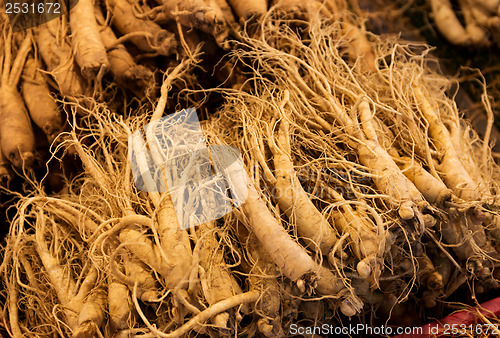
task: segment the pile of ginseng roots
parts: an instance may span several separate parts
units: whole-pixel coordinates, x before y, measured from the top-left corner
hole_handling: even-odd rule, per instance
[[[232,87],[197,89],[192,74],[199,56],[195,53],[167,71],[154,110],[113,111],[108,103],[93,99],[63,101],[71,129],[57,147],[71,149],[82,162],[83,171],[56,194],[47,194],[36,181],[31,195],[20,197],[6,242],[0,273],[4,288],[4,324],[11,336],[136,337],[178,337],[198,334],[287,336],[292,324],[304,326],[327,324],[339,326],[351,319],[370,324],[375,318],[408,317],[409,308],[433,308],[464,287],[473,295],[499,289],[498,278],[500,228],[497,199],[499,171],[487,139],[482,141],[460,116],[453,98],[453,80],[439,74],[425,46],[400,45],[397,41],[370,35],[368,40],[348,32],[358,21],[345,13],[291,20],[281,19],[279,12],[270,11],[250,33],[244,30],[233,44],[226,60],[244,81]],[[208,158],[220,164],[226,186],[239,188],[226,195],[233,208],[222,217],[183,229],[179,224],[179,209],[214,208],[215,192],[207,188],[203,200],[195,194],[204,170],[195,151],[179,158],[191,168],[179,174],[188,197],[178,200],[178,191],[159,189],[139,190],[138,181],[148,186],[155,183],[147,162],[151,159],[159,176],[169,176],[178,154],[174,149],[194,150],[182,142],[193,135],[190,126],[176,127],[176,134],[162,133],[162,116],[188,107],[172,104],[172,98],[190,103],[199,95],[223,97],[223,104],[199,122],[207,145],[232,146],[242,157],[225,163],[213,146]],[[137,131],[147,142],[131,162],[131,138]],[[244,200],[235,202],[235,192],[243,192]],[[139,166],[140,178],[133,177],[134,166]],[[193,106],[203,112],[203,101]]]

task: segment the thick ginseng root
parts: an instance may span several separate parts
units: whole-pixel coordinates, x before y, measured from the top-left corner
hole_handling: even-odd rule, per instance
[[[209,34],[211,34],[216,38],[217,42],[221,43],[228,37],[228,30],[224,14],[221,9],[217,4],[215,0],[167,0],[163,2],[164,12],[168,17],[179,21],[182,25],[193,28],[197,28]]]
[[[325,255],[329,253],[337,241],[337,237],[332,227],[322,213],[318,210],[302,187],[296,175],[291,157],[292,156],[288,132],[289,124],[284,118],[281,120],[275,147],[271,141],[269,144],[274,156],[274,162],[276,182],[275,187],[275,196],[281,209],[286,213],[290,222],[296,226],[298,233],[308,245],[308,247]]]
[[[136,294],[138,298],[144,302],[151,302],[156,301],[160,298],[159,290],[158,292],[160,286],[157,280],[153,276],[152,270],[147,269],[145,264],[130,255],[124,257],[123,265],[128,278],[136,283]],[[133,290],[134,286],[131,282],[129,285],[128,283],[129,290]]]
[[[357,270],[360,276],[365,279],[370,279],[377,283],[379,277],[383,266],[380,251],[385,249],[380,247],[380,241],[374,229],[374,225],[366,216],[364,217],[347,204],[342,207],[342,212],[338,211],[333,213],[333,217],[336,225],[342,233],[348,233],[352,241],[350,246],[356,256],[360,261],[357,265]]]
[[[39,241],[37,244],[36,249],[50,281],[51,285],[54,289],[59,300],[60,304],[68,304],[64,307],[68,309],[65,313],[65,319],[67,324],[71,327],[76,327],[77,323],[77,316],[79,312],[79,309],[69,307],[69,302],[72,296],[74,296],[76,289],[76,285],[73,279],[65,272],[63,267],[59,263],[59,262],[48,250],[45,243]]]
[[[63,306],[63,311],[65,322],[71,330],[76,330],[79,326],[79,316],[84,305],[86,299],[94,288],[98,275],[96,267],[91,267],[85,278],[77,284],[73,278],[71,271],[65,266],[61,265],[59,259],[51,252],[52,246],[49,247],[46,241],[44,232],[47,218],[43,213],[43,211],[39,211],[36,219],[35,236],[35,248],[52,287],[56,294],[60,304]]]
[[[351,239],[349,245],[354,254],[360,261],[357,265],[357,271],[360,276],[377,284],[383,267],[383,261],[382,257],[385,250],[385,235],[383,229],[377,229],[372,220],[360,210],[355,210],[343,197],[340,193],[329,187],[324,187],[326,191],[332,199],[341,204],[339,210],[333,209],[331,214],[335,225],[340,233],[347,233]],[[328,257],[331,264],[334,264],[331,254]]]
[[[8,86],[0,86],[0,142],[1,150],[5,157],[17,168],[29,167],[34,163],[35,142],[34,135],[25,105],[21,96],[16,89]]]
[[[347,47],[347,51],[351,59],[359,63],[361,70],[366,71],[376,72],[377,70],[376,57],[371,44],[365,35],[367,34],[365,30],[360,28],[356,25],[350,23],[346,21],[343,24],[344,32],[345,36],[351,41]]]
[[[228,0],[214,0],[214,1],[221,10],[224,17],[226,23],[229,27],[236,28],[238,27],[235,16],[233,13],[233,9],[231,7],[228,2]]]
[[[300,288],[305,289],[303,284],[308,281],[316,284],[315,288],[320,294],[327,295],[334,295],[344,288],[342,280],[334,275],[326,268],[317,264],[306,252],[303,248],[291,238],[285,230],[274,217],[268,209],[266,204],[260,197],[252,183],[247,184],[248,194],[247,200],[241,207],[246,217],[245,224],[250,232],[254,233],[257,238],[278,268],[284,275],[293,281],[298,282]],[[363,305],[355,295],[351,295],[341,303],[341,310],[345,315],[350,316],[355,315]]]
[[[204,296],[209,305],[213,305],[234,295],[243,293],[237,282],[232,275],[230,270],[224,260],[224,251],[216,237],[216,228],[214,222],[209,222],[200,226],[200,246],[200,267],[204,273],[201,283]],[[227,329],[229,314],[225,313],[220,313],[212,320],[218,328]]]
[[[372,47],[372,43],[368,40],[366,28],[359,21],[352,24],[352,18],[344,17],[342,21],[341,30],[339,34],[341,38],[346,40],[343,44],[350,60],[356,63],[361,71],[366,71],[377,72],[377,58]],[[320,11],[329,18],[334,20],[338,20],[338,14],[344,11],[347,12],[349,10],[344,2],[332,1],[313,1],[303,2],[299,0],[282,0],[277,3],[286,2],[300,2],[306,4],[310,13],[313,9],[316,11]]]
[[[445,184],[425,170],[417,160],[406,157],[402,157],[398,159],[403,163],[400,167],[405,176],[411,181],[422,194],[428,202],[432,203],[433,205],[442,206],[445,201],[451,200],[452,196],[451,190],[447,188]]]
[[[417,207],[421,209],[427,204],[419,190],[414,185],[401,171],[387,150],[380,145],[371,120],[370,106],[366,100],[362,100],[358,106],[358,113],[362,123],[363,131],[368,139],[357,144],[357,150],[360,162],[368,168],[372,168],[374,176],[372,178],[377,188],[382,192],[389,196],[391,204],[398,208],[399,215],[403,219],[408,220],[413,218]]]
[[[447,187],[451,189],[456,195],[466,201],[479,201],[480,199],[478,187],[469,174],[460,160],[454,148],[450,133],[443,123],[440,119],[437,113],[430,103],[419,85],[413,83],[413,88],[416,100],[422,114],[429,126],[428,132],[434,143],[439,153],[442,157],[441,162],[437,167],[440,174]]]
[[[487,29],[489,25],[485,22],[481,22],[480,8],[475,4],[468,0],[457,0],[461,10],[461,15],[465,24],[465,28],[470,37],[472,44],[478,46],[490,46],[490,35]]]
[[[416,100],[422,114],[429,125],[428,130],[431,137],[439,153],[442,157],[440,164],[436,167],[447,187],[451,189],[455,195],[467,202],[476,202],[481,200],[481,191],[478,185],[471,176],[460,159],[454,147],[450,133],[440,118],[438,114],[425,95],[421,87],[414,83],[413,87]],[[464,225],[473,232],[473,237],[477,245],[481,248],[486,248],[488,245],[484,228],[479,220],[471,219],[469,215]]]
[[[282,273],[293,281],[297,281],[314,273],[318,266],[312,259],[288,234],[268,209],[266,204],[260,197],[256,190],[250,182],[248,185],[248,196],[246,202],[242,205],[242,209],[247,219],[246,225],[250,232],[254,233],[279,269]],[[333,291],[337,292],[341,290],[343,286],[338,280],[337,283],[332,283]]]
[[[267,0],[244,1],[240,0],[228,0],[231,6],[235,12],[238,17],[240,18],[240,22],[244,22],[253,17],[258,17],[262,15],[267,12]]]
[[[122,243],[132,254],[161,275],[165,277],[168,272],[168,264],[163,259],[158,247],[145,235],[137,228],[129,227],[120,231],[119,238]]]
[[[66,32],[62,29],[61,18],[57,18],[35,28],[35,37],[37,44],[37,49],[45,62],[47,69],[53,77],[59,88],[60,93],[64,96],[72,97],[84,94],[85,82],[74,61],[71,48],[64,38]]]
[[[152,221],[148,217],[140,215],[126,215],[117,226],[121,227],[127,225],[119,234],[119,238],[123,245],[136,257],[164,278],[166,286],[170,289],[175,289],[181,282],[185,284],[184,275],[185,277],[185,266],[190,266],[191,255],[190,246],[188,250],[186,244],[180,244],[185,239],[175,236],[183,236],[186,234],[179,229],[171,228],[159,229],[159,236],[161,243],[161,248],[154,243],[148,236],[143,234],[138,224],[150,229],[154,226]],[[174,212],[169,224],[177,226],[177,219]],[[162,249],[169,254],[168,260],[161,251]],[[174,243],[169,242],[169,239],[175,240]],[[161,214],[163,218],[166,214]]]
[[[500,9],[500,1],[498,0],[474,0],[474,4],[483,9],[491,13],[491,14],[495,14],[499,13]]]
[[[99,36],[99,30],[94,13],[94,6],[92,0],[79,0],[74,7],[70,9],[69,17],[71,32],[71,40],[76,60],[80,67],[82,75],[88,79],[94,79],[102,68],[106,71],[109,67],[109,61],[108,61],[105,48]]]
[[[425,253],[420,256],[416,256],[418,263],[418,278],[420,283],[427,289],[425,293],[424,302],[427,307],[434,307],[436,304],[435,298],[442,292],[443,286],[443,278],[434,266],[432,262]]]
[[[175,208],[170,193],[158,193],[151,189],[148,194],[155,208],[156,219],[152,222],[149,218],[142,217],[142,221],[138,220],[151,229],[155,228],[157,232],[159,240],[159,246],[155,246],[158,250],[156,256],[162,259],[157,262],[165,261],[165,264],[161,264],[160,271],[162,271],[163,283],[169,290],[181,290],[187,288],[189,271],[186,274],[186,268],[192,265],[193,259],[193,255],[189,234],[180,227]],[[161,96],[151,118],[151,125],[161,118],[165,109],[169,87],[175,77],[174,74],[179,74],[190,61],[188,60],[177,66],[166,78],[161,87]],[[151,156],[156,168],[163,168],[166,160],[163,154],[164,150],[158,141],[157,135],[154,132],[154,128],[146,128],[146,138],[149,144]],[[139,170],[149,185],[155,186],[155,182],[151,175],[145,155],[142,150],[137,153]]]
[[[415,206],[419,206],[424,200],[422,195],[409,179],[403,174],[390,155],[376,142],[372,140],[367,140],[358,146],[358,154],[360,162],[368,168],[373,168],[373,180],[378,189],[382,192],[386,193],[391,198],[391,202],[399,209],[399,214],[401,218],[406,220],[411,219],[415,216],[414,210]]]
[[[81,309],[78,319],[78,328],[73,333],[73,338],[86,338],[95,336],[98,329],[104,321],[107,297],[105,289],[101,287],[97,287],[91,291]]]
[[[12,61],[12,33],[9,29],[8,33],[4,32],[7,36],[4,42],[5,47],[2,55],[0,58],[0,74],[1,78],[0,89],[0,150],[7,159],[17,168],[30,167],[33,163],[34,159],[35,145],[34,135],[26,108],[23,100],[17,89],[17,85],[22,72],[22,68],[32,45],[30,34],[26,36],[17,50],[16,57]]]
[[[114,281],[110,281],[108,285],[108,301],[109,321],[111,334],[117,331],[127,329],[132,316],[131,311],[132,307],[133,307],[128,287],[124,284]]]
[[[23,71],[22,84],[22,94],[32,120],[46,135],[50,143],[63,131],[64,123],[56,102],[52,96],[49,88],[43,76],[39,70],[40,66],[33,57],[29,57],[25,64]]]
[[[106,3],[108,9],[113,15],[111,22],[114,27],[124,36],[122,38],[127,37],[131,42],[144,52],[156,53],[167,56],[175,53],[177,46],[177,42],[174,34],[164,29],[153,21],[136,17],[133,5],[126,0],[108,0]]]
[[[154,82],[153,74],[151,70],[145,66],[136,64],[133,58],[122,44],[118,43],[118,40],[110,26],[103,26],[105,21],[100,10],[96,8],[96,16],[97,20],[100,25],[100,37],[107,50],[107,58],[108,56],[110,70],[113,75],[116,82],[123,87],[129,89],[139,97],[144,95],[144,90]]]
[[[276,267],[255,236],[255,235],[248,233],[247,229],[242,225],[235,222],[236,233],[241,245],[246,248],[249,257],[248,261],[242,261],[242,267],[248,275],[249,290],[254,290],[260,292],[263,296],[254,304],[255,312],[259,317],[257,324],[259,331],[267,337],[271,337],[280,334],[280,310],[282,301],[279,284],[277,278],[273,277],[277,275]]]
[[[430,0],[434,21],[440,32],[444,35],[447,40],[453,44],[466,46],[473,45],[483,45],[487,44],[487,38],[484,33],[484,31],[472,23],[467,24],[465,28],[460,22],[453,10],[449,0]]]

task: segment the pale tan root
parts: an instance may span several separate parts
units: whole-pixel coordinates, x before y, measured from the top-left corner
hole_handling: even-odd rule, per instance
[[[413,86],[415,96],[421,112],[423,116],[427,121],[429,125],[429,134],[434,141],[437,149],[442,158],[440,163],[437,168],[446,185],[459,197],[468,202],[476,202],[481,200],[481,191],[478,185],[469,174],[454,148],[450,133],[441,120],[438,114],[426,97],[421,87],[414,83]],[[466,226],[474,232],[474,239],[480,247],[486,246],[487,240],[483,226],[477,222],[467,222]]]
[[[169,265],[167,266],[168,272],[165,278],[165,283],[167,287],[173,289],[181,284],[183,289],[187,287],[187,280],[183,279],[185,275],[185,268],[191,265],[193,257],[189,238],[186,231],[181,230],[178,223],[176,214],[170,195],[159,204],[158,219],[158,233],[163,252],[168,253]]]
[[[94,337],[99,328],[104,321],[107,298],[105,289],[101,287],[97,287],[91,291],[81,309],[78,319],[78,328],[73,333],[73,338],[89,338]]]
[[[332,210],[332,214],[334,222],[340,233],[347,233],[352,240],[350,246],[354,254],[360,261],[357,265],[358,274],[365,279],[372,279],[377,285],[383,266],[383,259],[381,258],[386,246],[381,244],[380,236],[376,233],[377,229],[370,219],[359,211],[353,209],[351,205],[347,203],[341,195],[333,189],[326,187],[328,193],[338,202],[346,202],[341,205],[342,211]],[[329,255],[330,263],[334,263]]]
[[[35,141],[33,132],[26,108],[22,98],[16,89],[7,87],[0,87],[0,143],[2,152],[15,167],[20,168],[24,165],[28,167],[32,165],[34,160],[35,146]]]
[[[33,164],[34,159],[35,145],[34,135],[25,105],[23,100],[17,89],[17,84],[28,53],[31,48],[31,38],[29,35],[25,37],[19,49],[15,58],[11,64],[11,56],[12,34],[9,29],[7,38],[5,42],[5,57],[0,59],[2,70],[0,88],[0,147],[3,154],[15,167],[20,168],[24,166],[29,167]]]
[[[135,258],[126,255],[123,259],[123,265],[125,269],[127,275],[130,280],[137,283],[137,297],[145,302],[150,302],[157,301],[160,296],[158,291],[160,286],[156,279],[152,276],[152,272],[146,268],[146,266]],[[133,285],[127,284],[132,291]]]
[[[180,276],[171,276],[172,270],[170,258],[166,260],[165,256],[161,253],[161,249],[146,235],[142,231],[140,226],[151,229],[154,227],[153,222],[146,216],[130,214],[131,215],[124,216],[119,223],[115,227],[116,231],[119,231],[119,238],[122,246],[127,248],[133,255],[135,257],[150,267],[168,281],[172,279],[177,282],[183,277],[184,273]],[[128,261],[126,260],[124,264],[126,268],[128,264],[133,264],[132,261]],[[137,265],[136,267],[128,267],[132,269],[140,269]],[[138,286],[142,286],[141,282]]]
[[[282,274],[298,284],[299,288],[305,291],[305,282],[313,282],[312,287],[316,289],[321,295],[337,295],[344,287],[342,280],[326,268],[317,264],[304,250],[300,245],[293,240],[269,211],[266,204],[260,197],[252,183],[248,183],[248,196],[241,208],[246,217],[245,225],[252,234],[253,232]],[[341,303],[341,309],[344,314],[348,316],[352,316],[358,312],[362,306],[355,295],[351,295]]]
[[[34,59],[30,56],[25,64],[23,71],[22,93],[32,121],[45,133],[50,144],[63,129],[64,123],[56,102],[52,96],[49,88],[43,76],[39,70],[42,66]]]
[[[164,261],[158,247],[144,234],[138,229],[134,229],[129,227],[120,231],[119,238],[122,243],[132,254],[154,270],[158,272],[161,276],[166,277],[168,273],[168,262]]]
[[[19,325],[19,312],[18,308],[19,296],[19,291],[17,287],[17,283],[14,283],[15,277],[11,275],[11,282],[8,287],[8,291],[9,291],[7,295],[8,299],[8,306],[9,326],[11,330],[12,337],[16,338],[20,338],[24,337],[22,330]],[[14,272],[11,273],[14,274]]]
[[[258,321],[258,328],[260,332],[267,336],[271,336],[280,330],[280,311],[282,299],[277,278],[279,274],[274,264],[257,239],[254,234],[248,233],[247,229],[241,224],[235,223],[235,230],[241,245],[245,247],[249,257],[249,262],[242,261],[242,267],[248,275],[249,291],[255,290],[262,294],[262,297],[256,302],[254,306],[256,314],[261,317]]]
[[[330,252],[338,239],[332,227],[322,213],[318,210],[302,187],[298,179],[293,166],[292,157],[288,132],[289,125],[284,117],[281,121],[276,142],[277,148],[273,146],[273,142],[269,143],[274,156],[273,158],[274,162],[276,182],[275,187],[275,196],[281,209],[286,213],[291,223],[295,224],[298,233],[308,245],[309,248],[326,255]]]
[[[123,87],[129,89],[139,96],[143,95],[144,89],[151,85],[154,81],[153,74],[151,70],[145,66],[136,64],[133,58],[122,44],[117,43],[118,40],[111,28],[108,26],[104,27],[104,18],[100,10],[96,8],[96,16],[97,20],[100,25],[100,37],[104,46],[107,50],[107,58],[108,56],[110,70],[114,77],[114,80]]]
[[[307,17],[316,12],[321,8],[322,4],[322,0],[311,0],[307,1],[295,0],[273,0],[271,3],[272,6],[276,6],[280,11],[284,11],[286,13],[290,13],[295,16],[299,18],[305,16]]]
[[[128,287],[122,283],[114,281],[108,283],[108,304],[109,318],[110,328],[112,333],[129,328],[129,321],[131,324],[132,318],[131,309],[133,307]]]
[[[318,266],[298,244],[292,239],[267,208],[266,204],[260,197],[253,184],[248,183],[248,195],[247,199],[241,208],[246,217],[245,225],[251,233],[254,233],[279,269],[282,273],[293,281],[297,281],[305,277],[310,274],[314,274]],[[336,291],[339,291],[342,287],[340,282]]]
[[[402,157],[398,159],[404,163],[400,166],[402,171],[414,184],[419,191],[420,191],[427,201],[435,205],[442,206],[445,201],[449,201],[452,196],[452,191],[446,187],[446,185],[426,171],[419,162],[408,157]]]
[[[420,86],[413,82],[413,89],[417,103],[423,116],[429,125],[429,131],[430,137],[434,140],[438,151],[442,157],[441,163],[437,167],[444,182],[457,196],[467,201],[479,201],[480,199],[477,185],[470,176],[464,167],[457,154],[454,148],[450,133],[443,123],[440,119],[438,114],[428,100]]]
[[[478,22],[474,14],[473,8],[477,8],[477,5],[472,3],[468,0],[458,0],[459,5],[461,10],[461,14],[464,19],[465,23],[465,28],[471,40],[473,45],[482,46],[490,46],[489,35],[487,30],[482,23]]]
[[[236,19],[230,6],[227,0],[214,0],[217,5],[221,10],[226,22],[230,27],[235,28],[237,24],[236,23]]]
[[[422,254],[424,255],[416,257],[418,262],[418,277],[421,284],[427,289],[423,293],[424,303],[426,307],[432,307],[436,306],[436,299],[443,291],[443,278],[434,266],[432,262],[426,254]]]
[[[492,14],[497,14],[500,9],[500,1],[498,0],[475,0],[474,3],[476,5],[488,11]]]
[[[498,42],[500,25],[500,16],[494,15],[485,8],[475,5],[469,7],[469,9],[474,20],[480,25],[488,29],[489,33],[491,34],[490,38],[494,41]]]
[[[163,193],[149,192],[148,195],[156,209],[156,215],[155,224],[159,239],[162,256],[167,260],[166,253],[168,253],[168,265],[163,269],[168,271],[166,276],[164,276],[164,282],[167,288],[173,290],[185,289],[188,285],[186,271],[186,267],[192,266],[193,256],[190,239],[188,233],[180,228],[172,199],[169,193]],[[165,110],[168,94],[172,84],[187,68],[194,61],[191,59],[185,59],[169,73],[166,76],[161,87],[161,94],[151,118],[151,123],[153,123],[162,117]],[[149,144],[152,158],[157,168],[164,168],[164,159],[161,155],[163,152],[156,139],[153,128],[146,129],[146,138]],[[145,173],[149,173],[148,169],[143,166],[147,163],[141,162],[140,167],[141,172]],[[148,174],[146,179],[152,180],[151,175]]]
[[[200,266],[205,273],[201,283],[204,296],[209,305],[213,305],[218,302],[234,295],[242,293],[241,289],[231,273],[224,260],[224,251],[216,237],[216,227],[213,221],[200,225],[200,237],[201,245],[199,253],[200,257]],[[218,327],[223,329],[227,328],[227,321],[229,318],[229,314],[221,313],[214,318],[214,324]]]
[[[222,43],[228,36],[228,30],[224,14],[221,8],[220,8],[215,0],[168,0],[163,2],[163,12],[169,17],[181,23],[182,25],[193,28],[197,28],[215,37],[218,43]]]
[[[126,37],[135,45],[144,52],[157,53],[161,55],[170,55],[174,53],[177,47],[177,42],[174,34],[164,29],[153,21],[146,19],[137,18],[134,13],[133,5],[126,0],[108,0],[106,3],[108,9],[113,15],[111,22],[116,29]],[[123,37],[119,39],[123,40]]]
[[[477,31],[474,26],[471,26],[464,28],[456,16],[449,0],[430,0],[434,20],[439,31],[444,35],[447,40],[453,44],[467,46],[475,44],[485,44],[484,35]]]
[[[174,331],[167,334],[159,331],[150,325],[149,327],[152,332],[151,334],[142,335],[142,337],[166,337],[164,338],[182,337],[186,336],[190,330],[194,329],[204,324],[208,320],[214,316],[242,304],[251,303],[255,302],[261,295],[255,291],[245,292],[219,302],[209,307],[192,318],[186,323]],[[137,308],[139,304],[136,301],[135,305]]]
[[[439,272],[437,271],[429,257],[425,254],[416,257],[418,262],[418,271],[420,283],[422,283],[427,288],[435,291],[443,289],[443,278]]]
[[[78,326],[78,317],[84,304],[84,301],[88,295],[94,288],[95,283],[97,279],[97,269],[91,268],[87,275],[80,284],[78,290],[70,271],[65,270],[59,263],[58,259],[51,254],[43,237],[43,231],[40,227],[44,222],[46,218],[40,211],[37,218],[37,225],[35,234],[36,242],[36,250],[42,262],[44,268],[48,276],[52,286],[56,293],[60,303],[63,307],[66,322],[70,329],[75,330]]]
[[[258,17],[262,15],[267,12],[267,0],[244,1],[240,0],[227,0],[235,12],[238,17],[240,18],[240,22],[244,22],[249,19],[253,17]]]
[[[362,123],[363,131],[368,139],[365,141],[360,141],[356,146],[360,162],[368,168],[372,169],[375,176],[372,178],[377,188],[390,197],[390,201],[398,210],[400,217],[407,220],[414,218],[416,208],[422,209],[427,203],[420,192],[414,185],[401,171],[387,150],[380,145],[371,120],[372,115],[369,104],[366,100],[362,100],[358,106],[358,113]]]
[[[36,249],[51,283],[58,297],[60,304],[67,304],[68,309],[65,314],[68,325],[72,328],[76,327],[79,309],[69,307],[69,302],[76,292],[76,285],[74,280],[68,274],[59,263],[57,259],[50,254],[47,247],[42,238],[38,238],[37,241]]]
[[[345,36],[351,41],[347,47],[348,53],[352,60],[358,62],[362,71],[366,71],[377,72],[377,62],[376,57],[371,44],[367,38],[367,34],[364,28],[365,27],[361,28],[356,25],[352,24],[347,21],[343,23],[344,32]]]
[[[56,18],[42,25],[38,26],[35,30],[35,38],[38,47],[37,49],[45,62],[47,69],[53,77],[59,88],[60,93],[65,96],[74,97],[85,93],[85,86],[84,81],[74,61],[70,46],[65,39],[57,38],[66,35],[62,27],[60,18]]]
[[[422,195],[409,179],[405,177],[390,155],[376,142],[372,140],[368,140],[358,146],[358,154],[360,162],[365,166],[372,169],[375,176],[373,180],[378,189],[382,192],[386,193],[391,199],[391,203],[398,207],[400,217],[407,220],[415,216],[414,207],[420,205],[424,200]]]
[[[94,6],[92,0],[79,0],[76,4],[70,11],[69,16],[72,37],[71,42],[75,54],[75,58],[80,67],[82,75],[88,79],[95,79],[98,73],[102,68],[106,71],[109,67],[109,63],[104,46],[99,35],[99,30],[94,13]]]

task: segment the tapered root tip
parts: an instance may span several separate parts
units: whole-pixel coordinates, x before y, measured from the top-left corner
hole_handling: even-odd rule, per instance
[[[404,202],[400,207],[398,211],[400,217],[404,220],[409,220],[413,218],[415,216],[413,208],[413,203],[409,201],[408,202]]]
[[[350,317],[355,315],[359,313],[364,305],[362,301],[357,296],[353,295],[349,296],[351,297],[345,299],[340,306],[340,309],[342,313],[346,316]]]
[[[213,324],[219,329],[228,329],[229,314],[226,311],[215,316],[213,320]]]
[[[360,276],[364,279],[368,279],[370,277],[371,271],[371,267],[363,260],[364,261],[360,261],[357,265],[357,271]]]
[[[270,325],[268,319],[264,318],[260,318],[258,321],[258,326],[259,332],[261,332],[264,336],[269,337],[273,336],[272,335],[273,327],[271,324]]]
[[[431,228],[435,226],[437,222],[436,218],[429,214],[425,214],[421,216],[423,217],[424,224],[426,228]]]

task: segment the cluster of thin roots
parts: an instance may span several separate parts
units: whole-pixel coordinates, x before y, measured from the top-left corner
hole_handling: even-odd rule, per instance
[[[344,10],[330,3],[308,19],[283,20],[272,10],[250,34],[242,31],[227,61],[244,81],[231,89],[180,90],[192,81],[193,56],[166,74],[154,112],[141,108],[120,115],[101,101],[65,102],[69,115],[74,117],[71,130],[59,146],[77,154],[84,170],[58,194],[50,197],[40,188],[31,196],[21,198],[9,233],[0,272],[4,286],[7,330],[14,336],[98,336],[181,337],[190,333],[216,335],[233,334],[279,336],[287,333],[291,323],[337,324],[348,316],[358,316],[367,323],[374,308],[384,320],[395,315],[403,322],[410,302],[431,308],[451,297],[467,280],[474,280],[475,294],[497,288],[500,230],[497,201],[499,168],[493,159],[488,138],[482,141],[459,114],[450,89],[454,83],[434,69],[425,46],[407,45],[363,33],[362,25]],[[181,134],[155,136],[146,125],[160,122],[172,90],[185,103],[202,94],[221,94],[224,103],[200,123],[207,144],[237,147],[242,157],[222,168],[234,209],[219,219],[180,229],[178,190],[140,190],[140,184],[150,187],[156,174],[167,176],[172,164],[164,147],[187,147],[188,127]],[[151,154],[133,153],[131,139],[138,133],[146,138],[142,150]],[[213,207],[212,201],[186,195],[184,201],[201,204],[195,208]],[[178,171],[189,188],[197,182]],[[201,176],[202,169],[192,164],[189,171]],[[198,163],[194,154],[183,162]],[[196,187],[184,193],[195,195]],[[217,151],[208,156],[215,162]],[[240,192],[246,199],[235,201]],[[209,188],[206,197],[216,193]],[[150,164],[158,168],[152,174]]]

